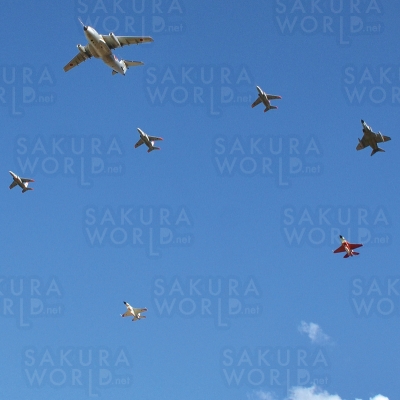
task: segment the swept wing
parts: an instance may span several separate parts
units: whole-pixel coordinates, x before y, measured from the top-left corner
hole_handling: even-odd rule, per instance
[[[369,146],[369,144],[365,136],[365,134],[361,140],[359,140],[358,146],[357,144],[356,150],[360,150],[364,149],[364,148]]]
[[[340,246],[340,247],[333,251],[333,253],[337,253],[344,252],[346,251],[343,245]]]
[[[261,98],[259,96],[253,103],[251,107],[253,108],[262,102]]]
[[[159,137],[152,136],[148,136],[149,140],[152,141],[156,141],[163,140],[163,138]]]
[[[116,49],[114,48],[125,46],[125,45],[138,44],[152,42],[154,41],[152,37],[146,36],[139,37],[133,36],[114,36],[118,41],[120,45],[120,46],[115,41],[113,37],[109,35],[102,35],[102,37],[110,49]]]
[[[378,133],[379,134],[375,134],[375,138],[377,143],[379,143],[389,141],[391,140],[391,138]]]
[[[136,143],[134,147],[136,148],[142,145],[144,142],[142,139],[143,138],[140,138],[137,143]]]
[[[92,57],[92,55],[89,49],[88,45],[87,45],[83,48],[85,49],[85,53],[79,52],[69,63],[64,66],[64,71],[66,72],[83,62]]]

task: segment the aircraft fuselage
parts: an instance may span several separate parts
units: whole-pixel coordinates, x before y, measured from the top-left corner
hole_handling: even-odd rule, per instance
[[[105,64],[115,71],[125,75],[126,70],[123,66],[121,61],[118,60],[113,54],[101,35],[93,28],[89,26],[84,26],[84,33],[87,40],[89,49],[93,57],[101,59]]]
[[[142,131],[143,130],[138,129],[140,136],[144,143],[150,150],[153,149],[153,142],[149,139],[147,134]]]
[[[260,98],[265,107],[269,110],[271,108],[271,104],[266,94],[262,90],[258,85],[257,88],[259,95]]]
[[[348,255],[349,256],[353,256],[353,251],[350,247],[348,242],[347,241],[347,240],[341,238],[341,241],[343,246],[345,250]]]

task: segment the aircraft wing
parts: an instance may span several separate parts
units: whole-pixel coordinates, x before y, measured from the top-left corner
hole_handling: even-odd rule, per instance
[[[83,53],[79,52],[69,63],[64,66],[64,71],[66,72],[83,62],[92,57],[92,54],[91,54],[89,49],[87,45],[83,48],[85,49],[85,53]]]
[[[116,36],[117,39],[121,46],[122,47],[126,45],[137,44],[152,42],[154,41],[152,37],[146,36]],[[102,35],[102,37],[110,49],[114,49],[118,47],[117,44],[111,36],[107,35]]]
[[[135,313],[136,314],[143,312],[146,312],[147,310],[147,308],[133,308],[133,310]]]
[[[390,137],[379,134],[375,134],[375,138],[377,143],[384,142],[391,140],[391,138]]]
[[[346,251],[343,245],[340,246],[340,247],[333,251],[333,253],[337,253],[344,252]]]
[[[136,143],[134,147],[136,148],[142,145],[144,142],[142,139],[143,138],[140,138],[137,143]]]
[[[350,250],[351,249],[355,249],[363,246],[363,244],[351,244],[349,243]]]
[[[253,108],[262,102],[261,98],[259,96],[253,103],[251,106]]]
[[[369,146],[369,145],[365,137],[365,134],[361,140],[359,140],[358,146],[357,144],[356,150],[360,150],[365,148],[365,147]]]
[[[163,138],[159,137],[152,136],[148,136],[149,140],[152,141],[156,141],[161,140],[162,142]]]
[[[267,98],[270,100],[277,99],[281,99],[282,97],[278,95],[275,95],[267,94]]]
[[[9,189],[15,188],[13,187],[17,186],[17,183],[14,181],[10,184]]]
[[[22,182],[34,182],[34,180],[29,178],[20,178]]]

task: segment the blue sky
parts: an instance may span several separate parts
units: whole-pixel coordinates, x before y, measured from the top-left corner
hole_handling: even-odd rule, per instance
[[[30,4],[20,1],[2,4],[1,25],[4,41],[0,75],[2,200],[1,227],[0,324],[2,330],[0,388],[6,399],[84,399],[89,398],[152,399],[311,400],[395,399],[400,391],[398,349],[400,298],[397,249],[399,220],[396,163],[399,150],[396,138],[400,97],[397,4],[383,0],[339,1],[274,0],[251,3],[177,0],[143,1],[80,0],[70,4],[45,1]],[[143,61],[145,65],[116,76],[100,60],[90,59],[65,74],[62,67],[77,54],[76,44],[87,44],[78,18],[104,34],[153,36],[154,43],[114,50],[118,58]],[[354,150],[362,134],[360,119],[393,140],[380,146],[387,151],[370,157],[370,149]],[[283,98],[274,102],[279,108],[263,114],[263,107],[250,108],[257,95],[256,86]],[[345,259],[331,251],[340,245],[339,233],[352,242],[363,242],[359,257]],[[163,137],[160,150],[148,154],[145,147],[133,148],[138,139],[137,126],[150,135]],[[34,179],[34,191],[22,194],[19,187],[9,191],[10,171]],[[124,300],[136,307],[148,307],[147,319],[134,323],[119,316],[125,311]]]

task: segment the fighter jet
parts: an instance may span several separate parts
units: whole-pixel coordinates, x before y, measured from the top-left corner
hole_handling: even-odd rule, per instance
[[[140,135],[140,139],[139,140],[135,145],[134,147],[136,148],[140,146],[144,143],[148,148],[148,153],[154,150],[160,150],[160,148],[155,146],[154,145],[154,141],[163,140],[162,138],[153,136],[149,136],[145,133],[139,128],[137,128],[138,131]]]
[[[134,61],[120,60],[114,55],[113,55],[111,50],[127,45],[144,43],[149,42],[153,42],[153,38],[146,36],[141,37],[131,36],[115,36],[113,32],[108,35],[100,35],[94,28],[85,25],[80,21],[83,27],[84,33],[88,42],[87,46],[77,45],[79,52],[64,68],[65,73],[66,72],[83,62],[92,57],[99,58],[108,66],[113,70],[112,73],[114,75],[118,73],[124,75],[129,67],[143,65],[143,63],[139,61]]]
[[[124,314],[121,314],[121,317],[124,317],[133,316],[132,322],[140,319],[146,318],[146,316],[140,314],[147,311],[147,308],[134,308],[124,301],[125,306],[126,304],[127,310]]]
[[[9,172],[13,178],[13,182],[10,184],[9,188],[12,189],[16,186],[18,185],[19,186],[22,188],[22,193],[24,193],[29,190],[33,190],[33,188],[28,188],[29,181],[30,182],[34,182],[34,180],[29,178],[22,178],[17,175],[11,171],[9,171]]]
[[[365,148],[369,146],[373,149],[371,153],[371,157],[374,154],[379,151],[384,152],[386,151],[378,147],[377,143],[384,142],[391,140],[391,138],[383,135],[379,132],[377,133],[373,132],[371,128],[362,120],[361,121],[362,125],[364,134],[362,140],[358,139],[359,141],[358,146],[357,144],[356,150],[360,150]]]
[[[270,110],[271,109],[277,109],[278,107],[271,105],[270,100],[277,99],[281,99],[282,97],[281,96],[268,94],[262,91],[262,89],[258,86],[256,86],[258,93],[258,97],[254,102],[252,105],[252,109],[253,108],[262,102],[265,106],[264,112],[266,112]]]
[[[335,253],[346,252],[346,253],[343,258],[347,258],[352,256],[359,255],[359,253],[352,250],[363,246],[362,244],[352,244],[347,241],[344,237],[340,235],[339,237],[342,243],[340,247],[333,251],[333,253]]]

